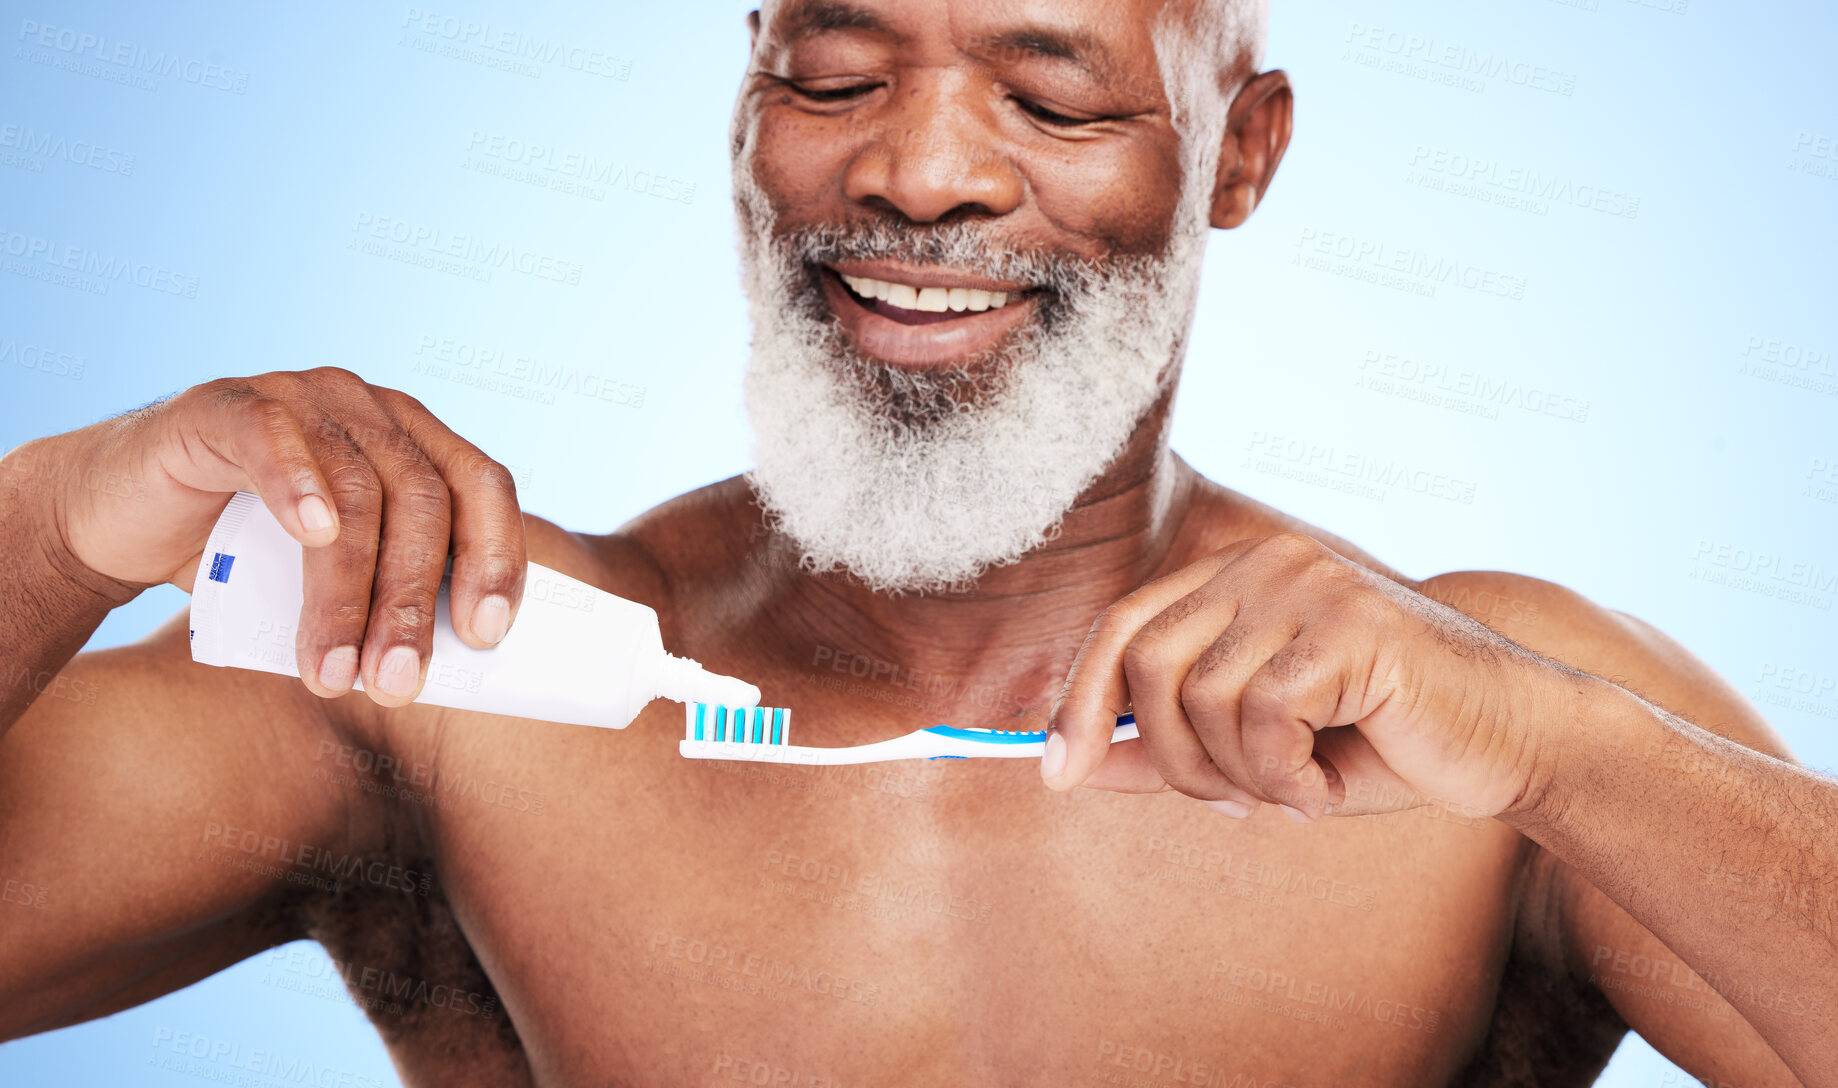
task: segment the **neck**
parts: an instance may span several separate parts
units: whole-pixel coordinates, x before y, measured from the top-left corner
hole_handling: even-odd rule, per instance
[[[1066,514],[1059,535],[1014,564],[988,570],[967,592],[898,596],[872,593],[845,575],[785,571],[773,597],[771,628],[802,678],[886,688],[889,703],[923,706],[922,715],[952,724],[1039,729],[1096,614],[1158,574],[1175,558],[1177,540],[1194,492],[1195,474],[1168,449],[1167,434],[1172,388],[1145,414],[1122,453]]]

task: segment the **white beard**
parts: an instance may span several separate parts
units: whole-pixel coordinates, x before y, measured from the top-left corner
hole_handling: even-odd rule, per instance
[[[755,437],[750,481],[772,525],[796,542],[804,570],[848,572],[876,593],[965,591],[989,568],[1014,563],[1055,536],[1075,501],[1109,467],[1174,375],[1196,295],[1206,227],[1193,193],[1184,194],[1166,253],[1094,262],[1010,250],[974,222],[935,227],[884,224],[772,234],[772,215],[744,164],[736,164],[743,278],[755,332],[744,397]],[[985,356],[947,373],[906,371],[865,358],[853,349],[823,300],[812,268],[843,258],[899,257],[1047,287],[1029,324]]]

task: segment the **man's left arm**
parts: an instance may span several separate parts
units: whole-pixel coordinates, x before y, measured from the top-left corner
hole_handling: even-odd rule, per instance
[[[1138,790],[1172,787],[1234,813],[1265,802],[1283,805],[1298,819],[1353,815],[1429,801],[1500,819],[1522,830],[1608,899],[1569,939],[1629,951],[1643,926],[1734,1008],[1805,1083],[1838,1083],[1838,783],[1686,721],[1641,695],[1786,756],[1777,736],[1734,690],[1665,636],[1542,582],[1516,578],[1514,597],[1541,608],[1536,651],[1448,605],[1462,578],[1512,580],[1510,575],[1449,576],[1408,589],[1298,535],[1243,541],[1131,594],[1100,616],[1075,661],[1053,720],[1042,771],[1049,785]],[[1135,712],[1142,740],[1108,745],[1111,722],[1125,709]],[[1665,1018],[1641,1001],[1625,1005],[1631,1024],[1661,1033]]]
[[[1721,1064],[1746,1085],[1760,1070],[1729,1062],[1731,1054],[1711,1052],[1735,1043],[1727,1019],[1703,1014],[1726,1004],[1748,1022],[1805,1083],[1832,1083],[1838,1072],[1838,783],[1802,768],[1753,706],[1690,652],[1646,623],[1576,600],[1558,600],[1558,609],[1577,613],[1562,627],[1574,649],[1543,651],[1587,669],[1605,682],[1588,684],[1579,714],[1553,725],[1544,765],[1520,805],[1499,816],[1561,859],[1575,878],[1566,930],[1571,964],[1583,971],[1642,1036],[1695,1071]],[[1664,944],[1650,948],[1645,932]]]
[[[1626,1022],[1655,1048],[1707,1084],[1759,1088],[1800,1083],[1748,1020],[1762,1010],[1779,1011],[1816,1026],[1830,1013],[1828,991],[1792,989],[1745,966],[1748,976],[1701,975],[1575,866],[1546,848],[1551,876],[1544,913],[1552,924],[1541,936],[1574,979],[1601,992]],[[1676,707],[1716,735],[1789,765],[1797,762],[1782,738],[1739,692],[1683,646],[1635,617],[1605,609],[1562,587],[1523,576],[1464,571],[1419,584],[1419,591],[1482,620],[1529,649],[1611,681],[1647,708]],[[1713,898],[1742,917],[1743,925],[1786,904],[1797,893],[1754,869],[1732,868],[1720,850],[1715,856],[1680,859],[1646,855],[1643,860],[1663,873],[1650,887],[1671,908],[1693,912]],[[1647,761],[1687,768],[1703,761],[1676,744],[1645,756]],[[1649,790],[1638,772],[1617,783],[1636,804]],[[1804,907],[1820,901],[1809,891],[1800,891]],[[1590,730],[1614,737],[1613,725]],[[1728,947],[1730,932],[1713,928]]]

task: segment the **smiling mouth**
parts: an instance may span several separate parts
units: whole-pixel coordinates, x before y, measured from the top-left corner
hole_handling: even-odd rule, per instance
[[[935,268],[912,268],[893,262],[841,262],[844,267],[819,266],[824,298],[858,351],[895,366],[924,369],[966,365],[1001,346],[1037,313],[1039,290],[1028,285],[1005,283]]]
[[[964,313],[981,313],[1004,308],[1010,301],[1010,292],[964,287],[919,286],[872,278],[836,273],[856,302],[876,313],[904,324],[919,325],[951,320]]]

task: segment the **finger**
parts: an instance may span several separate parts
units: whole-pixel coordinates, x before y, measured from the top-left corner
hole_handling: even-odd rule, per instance
[[[1349,669],[1344,654],[1313,633],[1305,632],[1272,655],[1246,683],[1240,705],[1240,730],[1243,753],[1259,791],[1315,820],[1345,799],[1345,782],[1325,752],[1316,752],[1316,731],[1333,726],[1344,697]]]
[[[1094,622],[1074,660],[1057,703],[1051,714],[1040,772],[1049,788],[1066,791],[1082,783],[1104,759],[1109,749],[1116,718],[1130,708],[1130,697],[1123,669],[1122,653],[1139,628],[1168,606],[1204,582],[1222,563],[1216,559],[1194,564],[1143,587],[1107,608]]]
[[[383,706],[405,705],[419,693],[430,657],[437,599],[446,564],[450,537],[451,497],[444,479],[425,454],[374,397],[360,427],[346,427],[381,480],[383,512],[368,625],[360,659],[366,693]]]
[[[225,441],[213,443],[201,433],[201,442],[238,468],[288,534],[308,548],[329,545],[339,534],[335,510],[329,499],[330,490],[306,436],[292,410],[276,399],[253,395],[236,395],[231,400],[224,424],[229,430]]]
[[[522,599],[527,565],[523,519],[512,473],[448,428],[414,398],[394,390],[378,391],[410,438],[421,448],[445,480],[452,501],[451,534],[453,561],[449,606],[452,629],[467,645],[485,649],[499,642],[509,630]]]
[[[1147,756],[1161,775],[1177,791],[1204,800],[1223,800],[1230,792],[1249,797],[1244,790],[1233,790],[1230,778],[1214,760],[1182,706],[1182,686],[1195,661],[1235,620],[1241,604],[1228,579],[1217,575],[1174,602],[1142,626],[1123,651],[1123,672]]]
[[[1173,788],[1156,768],[1139,738],[1115,743],[1108,752],[1104,760],[1082,784],[1083,788],[1108,790],[1116,792],[1139,794],[1167,791]],[[1245,818],[1253,814],[1261,804],[1256,797],[1233,786],[1227,786],[1223,796],[1201,802],[1216,811],[1235,818]]]
[[[1286,805],[1286,799],[1270,792],[1246,756],[1241,735],[1241,702],[1247,682],[1276,654],[1294,639],[1299,627],[1292,621],[1274,619],[1262,610],[1240,609],[1233,622],[1199,653],[1180,684],[1179,703],[1207,757],[1228,781],[1263,801]]]
[[[296,657],[301,677],[311,691],[323,697],[337,697],[351,690],[359,675],[360,657],[369,624],[383,510],[383,488],[374,466],[340,425],[327,416],[320,416],[311,439],[315,456],[328,483],[330,499],[342,527],[336,540],[328,547],[307,549],[303,557],[303,602],[296,640]]]
[[[1171,788],[1151,763],[1139,738],[1115,743],[1108,751],[1102,763],[1081,783],[1081,787],[1133,794],[1160,792]]]

